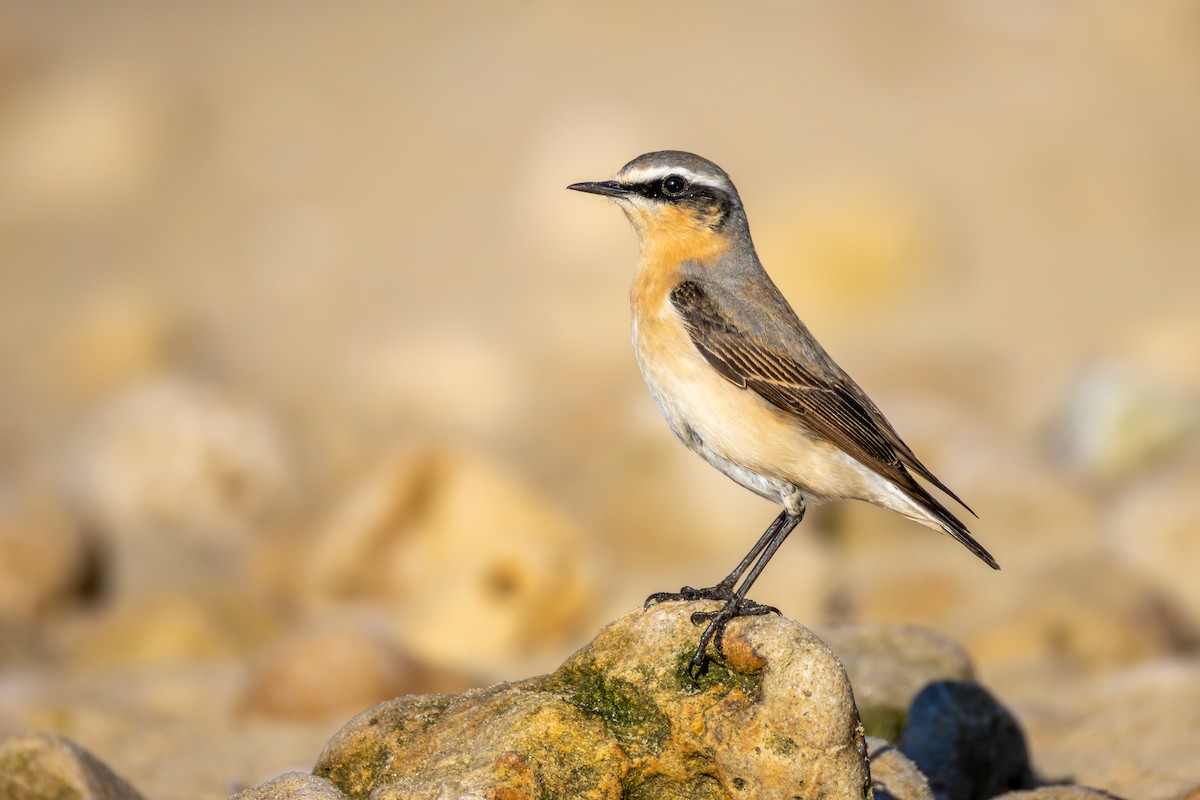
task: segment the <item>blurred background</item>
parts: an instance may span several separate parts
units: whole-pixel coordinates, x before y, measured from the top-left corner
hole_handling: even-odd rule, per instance
[[[692,150],[726,167],[741,190],[761,257],[797,311],[930,466],[980,513],[972,529],[1005,568],[994,574],[952,541],[860,503],[818,509],[777,555],[753,594],[808,625],[867,620],[932,626],[966,647],[981,679],[1019,715],[1040,771],[1140,797],[1165,797],[1200,781],[1186,734],[1200,729],[1200,535],[1200,356],[1200,6],[1191,1],[762,3],[444,4],[0,2],[0,732],[32,728],[74,737],[151,796],[214,798],[311,761],[350,714],[401,692],[458,690],[547,671],[653,591],[714,583],[734,565],[777,511],[701,463],[672,438],[639,378],[629,343],[627,293],[637,255],[635,236],[612,204],[564,191],[568,182],[605,179],[640,152]]]

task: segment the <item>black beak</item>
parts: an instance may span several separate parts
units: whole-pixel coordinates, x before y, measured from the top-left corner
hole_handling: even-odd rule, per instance
[[[599,182],[584,182],[572,184],[566,188],[577,191],[613,197],[619,197],[629,193],[629,190],[621,186],[616,181],[611,180]]]

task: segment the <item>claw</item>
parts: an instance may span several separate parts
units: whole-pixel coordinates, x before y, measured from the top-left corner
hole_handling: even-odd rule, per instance
[[[689,663],[688,674],[694,683],[701,677],[707,673],[709,660],[706,654],[698,650]]]
[[[695,681],[697,676],[706,674],[709,660],[707,650],[711,643],[720,657],[725,658],[723,643],[726,626],[733,619],[744,616],[758,616],[772,613],[781,614],[777,608],[748,600],[739,600],[734,596],[723,607],[716,611],[700,611],[692,613],[690,620],[694,626],[706,622],[710,623],[701,635],[699,645],[689,665],[689,676]]]
[[[728,602],[734,598],[732,586],[722,583],[715,586],[701,589],[685,586],[678,592],[660,592],[649,595],[644,604],[644,609],[662,602],[678,601],[717,600]]]

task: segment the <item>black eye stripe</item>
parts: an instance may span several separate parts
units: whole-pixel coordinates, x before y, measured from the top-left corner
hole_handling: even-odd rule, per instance
[[[723,190],[704,183],[692,183],[678,175],[670,174],[662,178],[643,182],[621,184],[625,190],[659,204],[688,207],[708,221],[711,228],[722,224],[728,217],[737,202]],[[664,183],[675,177],[685,184],[674,195],[665,189]]]
[[[721,192],[701,184],[694,184],[677,175],[668,175],[663,178],[626,186],[631,190],[649,199],[674,201],[695,196],[718,197]]]

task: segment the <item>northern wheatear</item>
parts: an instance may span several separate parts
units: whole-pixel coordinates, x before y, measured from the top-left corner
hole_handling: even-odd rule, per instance
[[[611,181],[575,183],[567,188],[611,197],[621,207],[639,236],[641,254],[631,293],[633,341],[640,370],[658,406],[676,436],[702,458],[741,485],[784,508],[734,570],[714,587],[651,595],[646,604],[676,599],[714,599],[726,601],[719,611],[693,614],[693,623],[709,622],[690,665],[694,671],[706,669],[708,644],[714,640],[719,652],[724,625],[733,617],[777,611],[747,599],[747,592],[782,542],[802,519],[806,506],[839,499],[865,500],[952,536],[991,567],[1000,568],[964,525],[910,475],[910,470],[971,510],[923,465],[861,388],[831,359],[800,320],[764,270],[753,247],[742,202],[728,175],[718,165],[693,154],[675,151],[645,153],[624,166]]]

